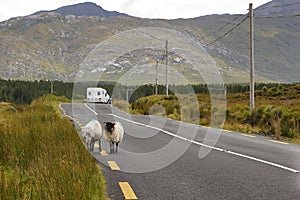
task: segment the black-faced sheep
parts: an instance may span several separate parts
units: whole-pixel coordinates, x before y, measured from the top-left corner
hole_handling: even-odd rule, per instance
[[[93,152],[94,148],[94,145],[96,141],[99,141],[99,150],[101,153],[101,143],[102,131],[102,127],[100,123],[96,120],[92,120],[86,124],[83,128],[82,130],[83,138],[84,142],[86,143],[89,150]]]
[[[114,153],[118,153],[118,144],[122,141],[124,133],[124,130],[122,124],[118,122],[104,122],[104,132],[103,136],[106,142],[109,142],[110,149],[110,153],[112,154]],[[115,145],[116,143],[116,149],[115,147],[114,143]]]

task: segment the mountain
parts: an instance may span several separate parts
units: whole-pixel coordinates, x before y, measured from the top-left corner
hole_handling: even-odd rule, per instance
[[[266,16],[285,15],[299,15],[300,13],[300,1],[298,0],[274,0],[272,1],[267,3],[255,9],[255,16]]]
[[[249,20],[243,21],[246,15],[213,15],[188,19],[164,20],[138,18],[124,15],[110,16],[101,7],[91,3],[85,3],[72,6],[63,7],[51,12],[39,12],[29,16],[13,18],[0,23],[0,78],[7,79],[24,79],[28,80],[45,79],[57,79],[67,81],[74,81],[79,74],[99,72],[104,72],[103,81],[116,81],[126,74],[131,73],[132,77],[137,77],[145,83],[153,83],[155,61],[163,59],[165,42],[162,41],[161,49],[142,49],[125,53],[118,58],[100,66],[87,68],[83,71],[80,67],[97,46],[113,36],[117,36],[125,31],[145,27],[158,27],[176,31],[189,36],[207,52],[214,61],[225,82],[248,82],[249,78]],[[255,67],[256,81],[261,82],[277,81],[282,82],[299,82],[300,72],[300,33],[300,22],[299,17],[269,18],[259,17],[272,15],[266,7],[278,8],[277,0],[258,8],[255,12],[264,11],[254,19],[255,25]],[[196,76],[198,72],[192,67],[191,62],[173,51],[171,42],[169,48],[170,84],[179,84],[178,74],[184,75],[191,83],[203,82],[203,78]],[[291,4],[290,0],[283,0],[284,11],[275,13],[282,16],[288,7],[293,14],[297,11],[296,4]],[[164,82],[164,65],[159,64],[158,70],[159,74],[158,78],[159,84]],[[145,41],[135,40],[135,45],[141,45]],[[99,15],[95,14],[95,10],[99,10]],[[100,15],[100,10],[107,14]],[[234,26],[238,26],[235,30],[231,31]],[[132,70],[135,65],[139,68]],[[213,41],[217,41],[209,45],[205,46]],[[91,59],[90,63],[95,62]],[[207,73],[216,73],[212,71]]]
[[[52,12],[57,13],[63,16],[71,15],[78,16],[95,16],[102,17],[121,16],[128,16],[127,14],[121,13],[114,11],[107,11],[102,8],[102,7],[97,5],[97,4],[90,2],[84,2],[86,3],[81,3],[73,5],[64,6],[55,10],[47,11],[40,11],[33,14],[34,15],[38,15],[42,13]]]

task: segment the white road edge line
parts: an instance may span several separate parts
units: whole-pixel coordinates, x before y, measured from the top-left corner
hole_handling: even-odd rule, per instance
[[[275,140],[268,140],[271,142],[275,143],[282,144],[286,145],[290,143],[288,143]]]
[[[62,105],[60,102],[59,107],[59,108],[64,114],[65,115],[66,114],[64,109],[63,109],[61,105]]]
[[[295,169],[290,168],[279,164],[274,163],[260,159],[253,157],[238,153],[230,151],[227,152],[227,153],[238,156],[252,160],[266,164],[276,167],[286,170],[296,173],[299,173],[299,171]]]
[[[97,116],[99,114],[91,108],[85,103],[84,102],[84,106],[92,112]]]
[[[163,129],[140,123],[141,122],[136,122],[132,120],[127,119],[116,115],[114,114],[109,114],[107,115],[111,115],[123,120],[134,123],[135,124],[140,125],[160,131],[177,138],[183,140],[188,141],[194,144],[208,148],[218,151],[230,154],[237,156],[255,161],[273,166],[279,168],[296,173],[300,173],[300,171],[295,169],[291,168],[275,163],[264,160],[250,156],[227,150],[220,148],[208,145],[189,139],[177,135],[168,131],[163,130]],[[88,109],[92,111],[98,115],[98,113],[97,113],[85,104],[85,105]]]

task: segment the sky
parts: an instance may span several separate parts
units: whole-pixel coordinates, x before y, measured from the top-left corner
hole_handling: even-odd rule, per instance
[[[99,5],[103,8],[109,11],[116,11],[128,14],[133,16],[147,18],[161,18],[166,19],[185,18],[189,18],[212,14],[223,14],[227,13],[232,14],[243,14],[247,13],[247,8],[249,7],[249,3],[253,3],[254,8],[264,4],[272,0],[0,0],[1,7],[0,8],[0,21],[3,21],[13,17],[29,15],[38,11],[45,10],[51,10],[56,9],[62,6],[75,4],[88,1],[93,2]]]

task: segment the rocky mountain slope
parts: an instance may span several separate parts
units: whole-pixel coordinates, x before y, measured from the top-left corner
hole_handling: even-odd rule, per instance
[[[274,0],[259,7],[255,10],[255,15],[258,16],[267,16],[286,15],[295,15],[300,14],[300,1],[298,0]]]
[[[9,79],[55,79],[70,81],[76,79],[80,65],[93,49],[100,43],[114,35],[129,30],[142,27],[159,27],[171,29],[188,35],[205,48],[216,64],[225,82],[248,82],[249,64],[249,29],[248,20],[245,21],[232,32],[230,30],[244,19],[247,15],[213,15],[190,19],[164,20],[144,19],[128,16],[124,14],[106,11],[92,3],[84,3],[65,7],[49,12],[40,12],[29,16],[14,18],[0,23],[0,78]],[[262,82],[270,81],[291,82],[299,82],[300,68],[300,33],[300,22],[299,17],[269,18],[259,16],[271,16],[274,8],[284,7],[285,12],[296,14],[295,1],[285,0],[279,5],[279,0],[275,0],[256,10],[255,27],[255,58],[256,80]],[[133,71],[133,75],[152,74],[142,79],[143,83],[153,83],[154,64],[157,59],[163,59],[164,52],[160,50],[153,50],[144,49],[137,52],[128,52],[116,60],[112,60],[107,66],[102,66],[105,73],[102,81],[115,81],[128,72],[133,66],[142,66],[137,70]],[[194,76],[195,72],[187,60],[171,51],[169,57],[170,73],[170,83],[177,84],[176,73],[183,74],[192,84],[204,81]],[[162,83],[164,66],[160,64],[159,73],[159,82]],[[208,46],[204,46],[214,41],[227,32],[231,32],[221,39]],[[95,13],[104,13],[97,16]],[[81,14],[78,10],[85,11]],[[286,12],[288,6],[290,10]]]

